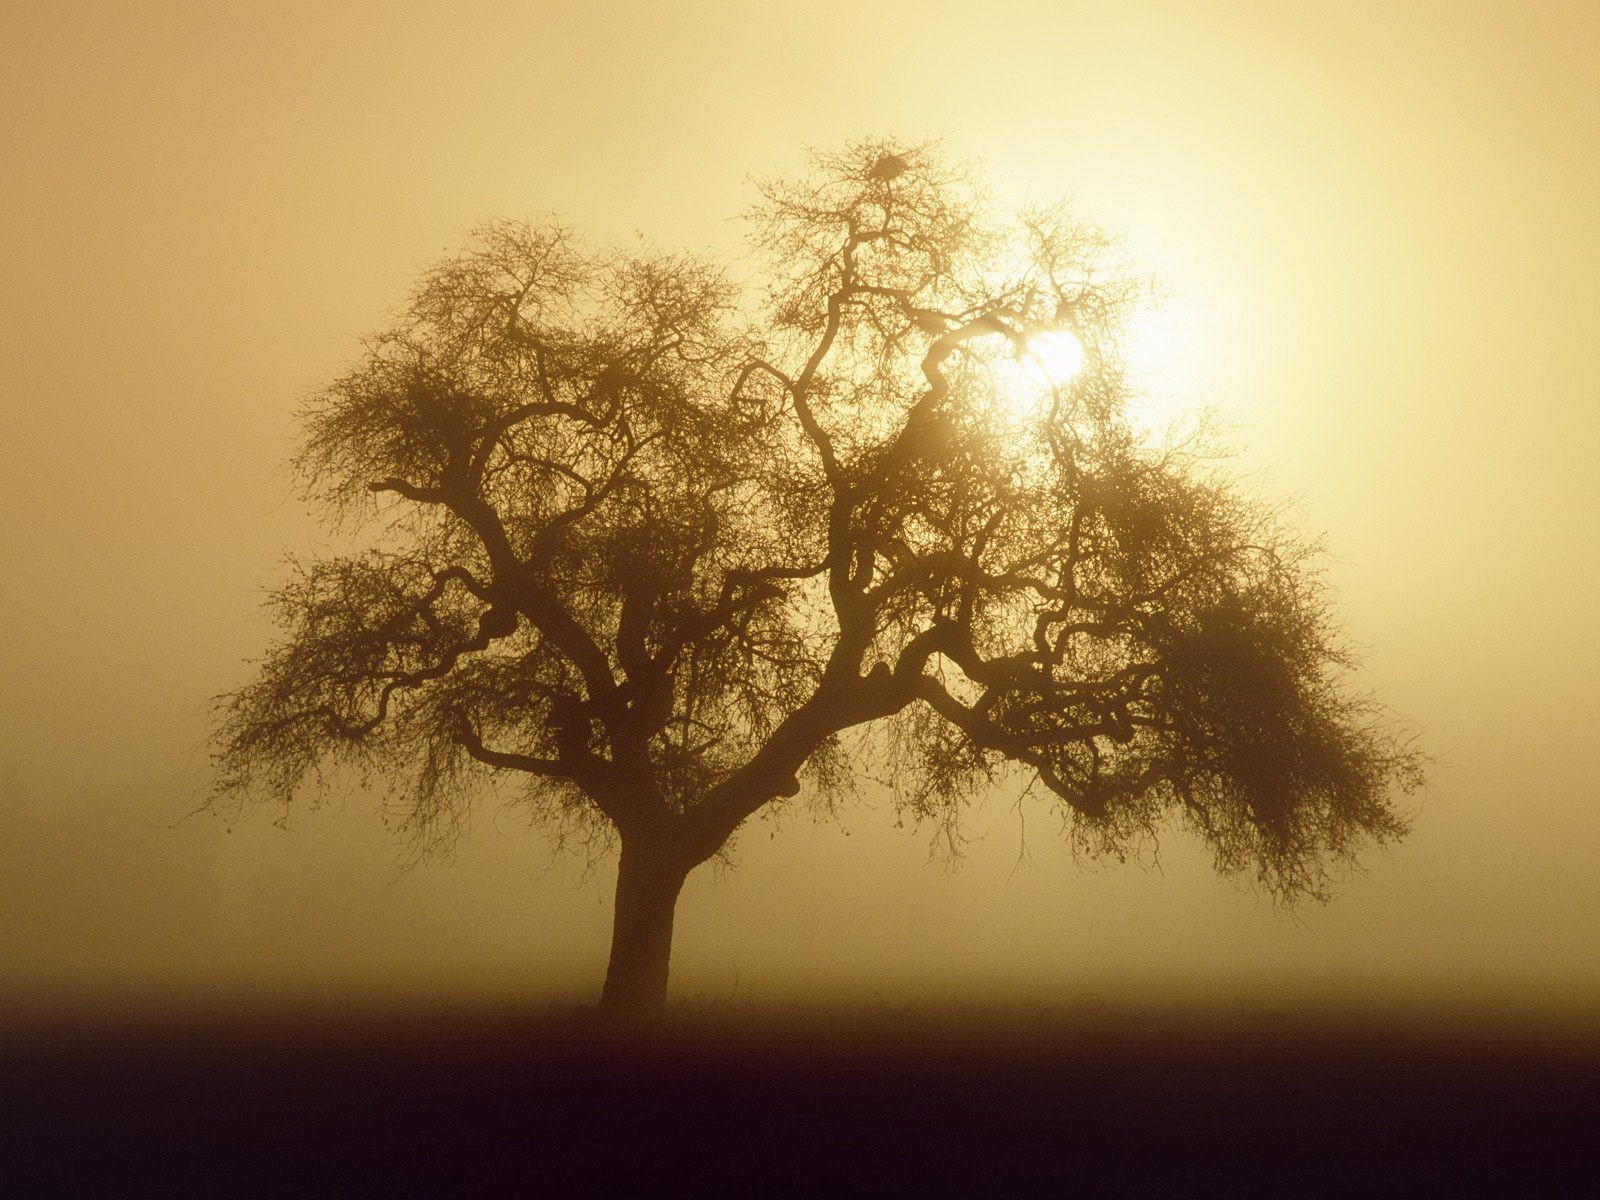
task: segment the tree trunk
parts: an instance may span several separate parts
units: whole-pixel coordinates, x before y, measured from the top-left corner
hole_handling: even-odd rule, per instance
[[[634,1016],[661,1010],[666,1000],[675,905],[689,868],[676,857],[651,844],[631,844],[625,837],[620,855],[610,958],[600,1004],[601,1011],[614,1016]]]

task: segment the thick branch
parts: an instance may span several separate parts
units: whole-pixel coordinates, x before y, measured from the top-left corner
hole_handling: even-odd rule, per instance
[[[565,779],[572,778],[574,773],[570,768],[557,760],[492,749],[485,745],[476,731],[464,721],[454,734],[456,740],[472,758],[487,765],[502,769],[519,771],[543,777]]]

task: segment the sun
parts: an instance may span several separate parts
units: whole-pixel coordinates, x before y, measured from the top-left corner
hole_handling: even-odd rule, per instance
[[[1025,355],[1032,360],[1048,385],[1061,386],[1078,374],[1085,365],[1086,357],[1083,346],[1074,335],[1066,331],[1052,331],[1033,335],[1027,339]]]
[[[1086,362],[1085,348],[1074,335],[1065,330],[1030,334],[1020,348],[1008,346],[989,359],[1002,412],[1001,420],[1009,427],[1031,428],[1044,418],[1051,406],[1053,397],[1085,368]]]
[[[1194,305],[1169,302],[1137,310],[1114,335],[1115,355],[1120,361],[1127,387],[1124,411],[1126,423],[1138,439],[1157,446],[1182,433],[1201,417],[1216,383],[1218,338],[1208,337],[1203,315]],[[1054,330],[1031,334],[1020,348],[1011,345],[991,358],[1006,421],[1030,426],[1048,414],[1054,398],[1090,365],[1084,344],[1070,331]]]

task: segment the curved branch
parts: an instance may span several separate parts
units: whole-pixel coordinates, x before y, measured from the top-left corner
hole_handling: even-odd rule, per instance
[[[447,502],[447,495],[443,490],[436,488],[426,488],[395,477],[388,477],[381,480],[370,482],[367,486],[367,490],[373,493],[392,492],[418,503],[429,504],[442,504]]]
[[[527,564],[516,555],[499,514],[481,496],[456,489],[426,488],[392,477],[368,484],[369,492],[392,492],[419,503],[445,505],[476,534],[490,561],[495,578],[483,588],[487,594],[514,599],[515,605],[551,644],[567,656],[583,676],[592,697],[606,697],[616,689],[608,661],[590,635],[549,591],[537,583]],[[606,489],[616,484],[615,475]]]
[[[502,769],[515,770],[548,778],[572,779],[572,772],[563,764],[557,760],[492,749],[486,746],[477,731],[464,721],[454,733],[454,738],[472,758],[487,765]]]
[[[831,438],[818,421],[807,399],[807,394],[823,361],[831,350],[842,323],[842,303],[838,292],[828,297],[825,325],[817,345],[789,390],[800,423],[808,438],[817,449],[825,475],[838,493],[842,490],[847,490]]]

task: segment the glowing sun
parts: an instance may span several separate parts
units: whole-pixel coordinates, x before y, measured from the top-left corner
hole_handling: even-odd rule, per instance
[[[1193,306],[1168,303],[1135,312],[1116,334],[1114,352],[1121,361],[1126,385],[1124,416],[1135,435],[1155,444],[1182,432],[1200,418],[1207,405],[1204,396],[1216,373],[1216,340],[1209,338],[1200,314]],[[1009,348],[992,360],[999,373],[999,393],[1010,420],[1029,425],[1047,413],[1053,398],[1088,367],[1088,356],[1082,343],[1068,330],[1031,334],[1020,352]]]
[[[997,373],[998,393],[1008,422],[1019,422],[1024,428],[1036,424],[1048,410],[1053,396],[1084,369],[1087,357],[1082,344],[1068,331],[1053,331],[1030,335],[1020,353],[1008,349],[990,361]]]
[[[1084,367],[1086,355],[1083,346],[1073,334],[1064,330],[1038,334],[1028,338],[1026,354],[1044,375],[1049,384],[1059,386],[1069,381]]]

